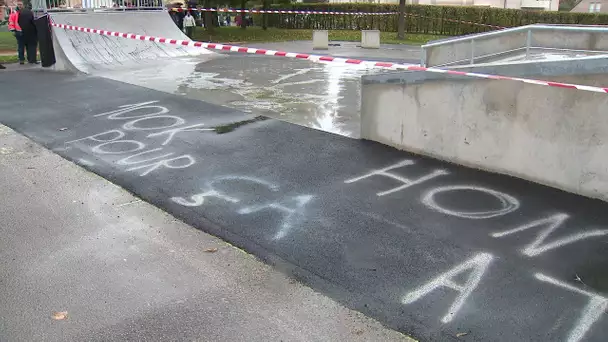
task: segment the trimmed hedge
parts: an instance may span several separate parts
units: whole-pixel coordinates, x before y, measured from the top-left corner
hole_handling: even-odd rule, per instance
[[[608,14],[573,13],[569,12],[534,11],[481,7],[449,6],[406,5],[406,13],[411,15],[406,16],[406,32],[443,35],[450,36],[469,34],[494,30],[493,28],[450,21],[447,20],[466,21],[504,27],[511,27],[537,23],[556,24],[584,24],[589,25],[608,24]],[[398,15],[314,15],[292,14],[273,14],[268,16],[268,27],[300,29],[325,29],[334,30],[347,29],[352,30],[377,29],[387,32],[397,32]],[[289,7],[294,10],[338,11],[351,12],[398,12],[398,4],[328,3],[309,4],[305,3],[298,3]],[[273,5],[275,9],[288,9],[284,6]]]

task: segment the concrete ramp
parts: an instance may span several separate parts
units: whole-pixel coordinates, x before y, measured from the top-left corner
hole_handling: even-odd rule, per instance
[[[78,71],[86,73],[101,71],[147,67],[165,63],[168,59],[187,56],[194,56],[213,53],[205,49],[180,46],[173,46],[156,42],[144,41],[107,36],[57,28],[53,28],[53,35],[57,60],[55,69],[60,70]],[[172,21],[166,11],[142,11],[108,12],[84,12],[52,13],[51,18],[55,23],[136,34],[158,36],[166,38],[188,40],[187,36],[180,31]]]

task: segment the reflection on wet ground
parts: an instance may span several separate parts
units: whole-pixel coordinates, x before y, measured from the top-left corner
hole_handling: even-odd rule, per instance
[[[352,137],[359,137],[360,79],[362,75],[386,71],[374,70],[355,65],[327,64],[269,56],[232,54],[214,54],[211,59],[208,54],[203,60],[197,56],[165,61],[160,65],[133,70],[108,71],[95,73],[98,75],[133,84],[239,109],[257,115],[264,115],[322,130]]]
[[[595,57],[606,56],[605,52],[581,51],[574,51],[555,49],[532,48],[526,53],[517,52],[510,55],[505,55],[494,58],[484,59],[484,64],[490,64],[511,63],[527,61],[553,61],[571,59],[578,59],[590,57]]]

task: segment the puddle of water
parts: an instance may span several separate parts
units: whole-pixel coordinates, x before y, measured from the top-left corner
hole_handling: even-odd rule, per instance
[[[362,75],[378,72],[362,66],[314,63],[305,61],[252,56],[217,55],[209,61],[194,57],[188,57],[169,60],[160,67],[123,71],[107,71],[97,75],[158,90],[235,108],[257,115],[264,115],[325,131],[352,137],[359,137],[360,113],[360,79]]]

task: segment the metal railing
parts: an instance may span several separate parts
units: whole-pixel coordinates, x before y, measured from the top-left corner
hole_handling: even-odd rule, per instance
[[[63,11],[78,10],[82,11],[95,10],[135,10],[158,9],[164,9],[164,4],[163,0],[32,0],[32,8],[35,10],[52,12],[53,11]]]
[[[525,52],[524,57],[528,59],[532,50],[548,50],[568,52],[579,52],[593,54],[608,53],[608,27],[602,26],[536,24],[483,33],[475,34],[457,38],[440,40],[421,46],[421,65],[427,66],[470,65],[504,55],[509,55],[519,52]],[[590,34],[590,33],[603,35],[605,49],[589,49],[583,47],[590,46],[592,42],[586,42],[583,34]],[[579,38],[560,42],[557,33],[581,34]],[[553,38],[549,36],[540,37],[545,32],[549,32]]]

